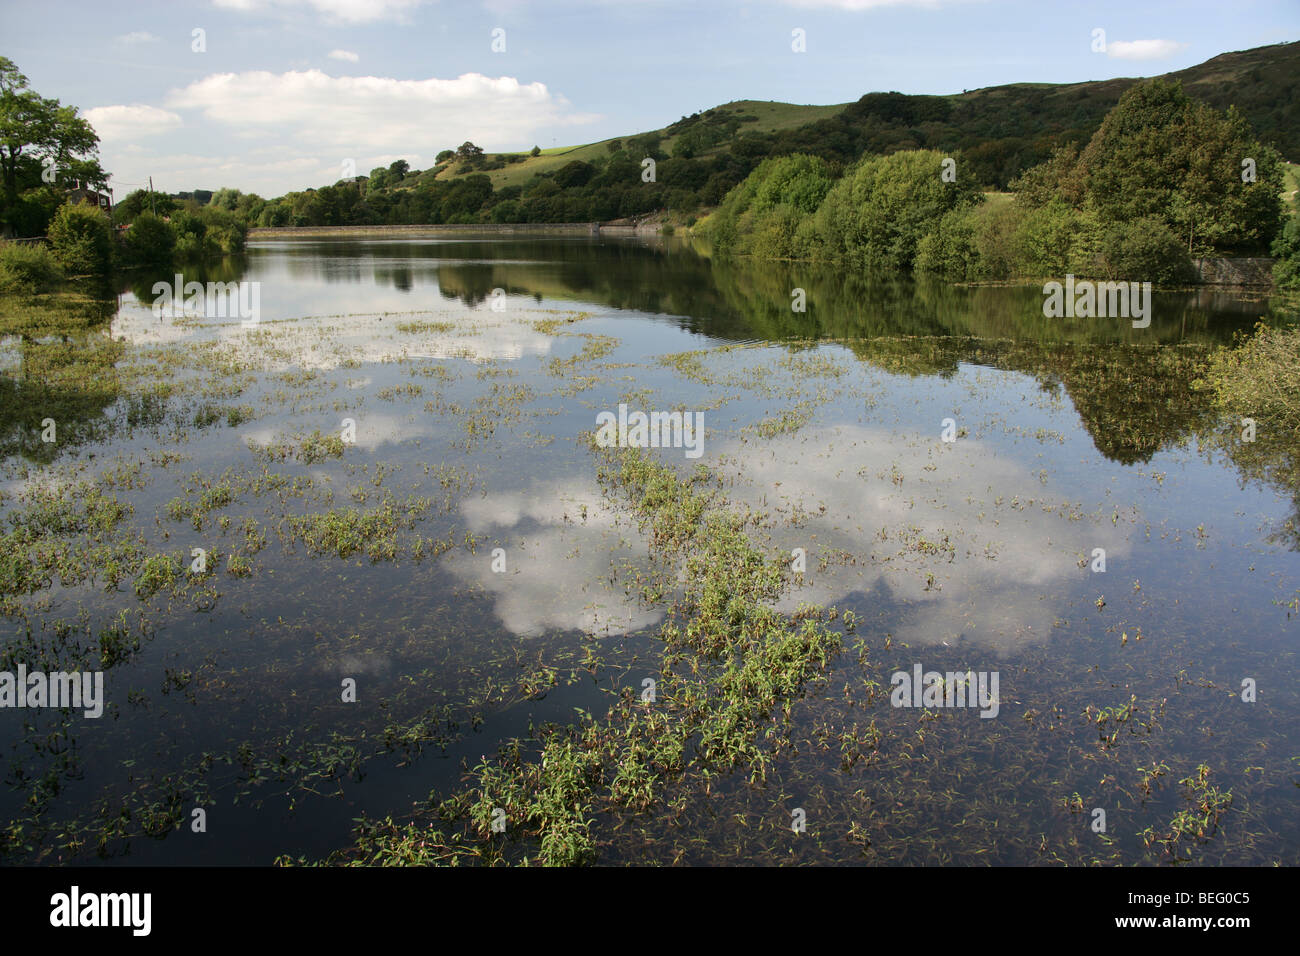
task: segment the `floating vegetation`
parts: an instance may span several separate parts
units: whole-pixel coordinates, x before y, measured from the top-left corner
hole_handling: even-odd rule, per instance
[[[1214,351],[1246,320],[1168,296],[1144,339],[1125,330],[1051,329],[1025,290],[894,286],[627,249],[608,261],[609,286],[497,262],[509,280],[442,264],[442,308],[384,313],[360,294],[331,316],[274,315],[252,331],[211,319],[162,323],[130,301],[118,314],[44,300],[0,308],[0,438],[0,669],[105,670],[104,721],[67,709],[6,711],[0,855],[8,863],[80,863],[90,859],[357,864],[1295,864],[1296,688],[1269,678],[1294,664],[1296,558],[1287,541],[1284,408],[1209,383],[1267,381],[1281,333],[1229,360]],[[594,447],[596,414],[618,406],[707,415],[700,461],[675,448]],[[891,679],[920,665],[955,695],[972,672],[1000,674],[997,717],[954,706],[892,706]],[[190,811],[202,805],[248,836],[237,844],[183,840]],[[540,297],[600,304],[534,309],[518,292],[536,278]],[[791,314],[787,286],[809,290],[810,313]],[[482,305],[497,286],[512,290],[504,315]],[[1241,417],[1254,417],[1266,445],[1241,440]],[[57,420],[57,441],[42,440],[45,417]]]

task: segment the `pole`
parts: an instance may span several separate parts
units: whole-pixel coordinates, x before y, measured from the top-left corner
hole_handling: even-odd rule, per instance
[[[152,181],[152,177],[150,175],[149,180],[149,184],[151,208],[151,212],[156,216],[156,205],[154,201]]]

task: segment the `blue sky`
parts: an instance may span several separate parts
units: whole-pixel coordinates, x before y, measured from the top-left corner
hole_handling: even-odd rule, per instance
[[[1300,39],[1300,0],[1063,3],[1048,0],[460,0],[7,0],[0,7],[0,53],[15,61],[39,92],[80,108],[102,135],[101,156],[118,199],[152,174],[155,187],[170,191],[231,186],[267,196],[332,182],[353,167],[361,174],[400,157],[424,169],[439,151],[471,139],[491,152],[582,143],[663,126],[681,116],[739,98],[825,104],[851,101],[870,91],[946,93],[1016,81],[1061,82],[1159,74],[1193,65],[1224,52]],[[806,52],[791,49],[795,29],[804,31]],[[1105,31],[1106,52],[1092,50],[1097,28]],[[493,30],[504,30],[504,51],[493,51]]]

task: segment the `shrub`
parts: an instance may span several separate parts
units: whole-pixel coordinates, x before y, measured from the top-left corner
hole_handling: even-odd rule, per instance
[[[1222,417],[1217,428],[1203,436],[1210,445],[1221,446],[1245,478],[1269,485],[1292,499],[1292,512],[1269,536],[1269,540],[1300,552],[1300,379],[1294,372],[1300,364],[1300,328],[1272,328],[1261,323],[1251,336],[1212,353],[1199,386],[1208,388]],[[1250,433],[1245,432],[1243,417],[1254,421]]]
[[[176,232],[169,223],[147,211],[137,216],[126,233],[126,254],[128,262],[133,266],[146,267],[166,267],[171,265],[177,242]]]
[[[830,190],[833,180],[831,169],[825,161],[813,156],[796,154],[764,160],[742,183],[730,191],[708,223],[708,232],[718,250],[774,258],[807,258],[815,253],[817,244],[811,224],[812,216]],[[800,227],[806,220],[810,224],[801,231]]]
[[[245,249],[248,225],[235,213],[204,207],[198,213],[206,228],[205,237],[208,255],[237,254]]]
[[[979,207],[963,207],[947,211],[939,221],[934,231],[926,234],[918,243],[915,264],[916,271],[935,274],[951,280],[958,281],[975,278],[977,274],[979,254],[976,241]]]
[[[60,207],[49,227],[49,236],[54,257],[69,275],[107,275],[112,269],[112,248],[111,229],[107,216],[97,207],[84,203],[66,204]]]
[[[1300,197],[1297,197],[1294,212],[1273,245],[1272,252],[1277,258],[1273,268],[1274,281],[1280,290],[1288,292],[1300,292]]]
[[[1017,244],[1015,238],[1025,212],[1018,204],[1010,203],[996,206],[981,206],[976,209],[974,238],[977,255],[972,277],[979,279],[1004,279],[1015,275],[1019,268]]]
[[[1104,244],[1105,230],[1095,208],[1091,203],[1086,203],[1083,209],[1074,211],[1074,222],[1075,234],[1070,245],[1067,271],[1077,276],[1101,276],[1105,274]]]
[[[199,259],[209,253],[206,223],[197,215],[184,211],[175,214],[170,221],[175,234],[175,254],[178,259]]]
[[[62,278],[62,270],[52,253],[46,246],[39,244],[4,243],[0,248],[0,292],[32,294],[48,290]]]
[[[1131,222],[1113,224],[1106,230],[1101,251],[1107,277],[1167,284],[1190,281],[1195,274],[1186,247],[1164,223],[1154,217],[1142,217]]]
[[[920,239],[937,228],[939,221],[949,210],[978,201],[982,197],[973,181],[959,176],[955,183],[941,180],[943,153],[931,150],[911,150],[865,159],[855,166],[829,191],[817,212],[817,230],[827,255],[859,267],[912,268]]]
[[[1054,200],[1040,207],[1028,210],[1018,224],[1014,239],[1016,254],[1017,271],[1020,275],[1037,277],[1062,275],[1070,270],[1071,248],[1080,232],[1079,215],[1061,200]]]

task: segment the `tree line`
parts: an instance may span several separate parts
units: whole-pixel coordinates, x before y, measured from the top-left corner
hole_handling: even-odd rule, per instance
[[[1279,255],[1278,279],[1284,286],[1294,282],[1298,231],[1294,217],[1288,222],[1282,199],[1283,165],[1277,150],[1260,142],[1242,115],[1232,107],[1223,112],[1190,99],[1179,83],[1155,80],[1129,88],[1082,149],[1066,144],[1010,182],[1012,197],[987,197],[960,152],[950,157],[937,150],[903,150],[884,155],[867,154],[842,173],[820,156],[800,154],[765,160],[700,226],[722,253],[784,259],[827,259],[866,269],[914,269],[961,281],[1072,275],[1139,279],[1169,284],[1192,279],[1192,260],[1199,257]]]

